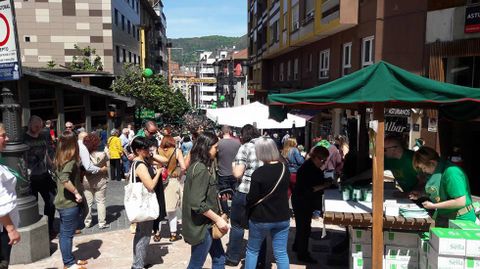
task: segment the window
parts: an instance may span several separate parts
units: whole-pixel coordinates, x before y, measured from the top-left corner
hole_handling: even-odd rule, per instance
[[[127,31],[129,35],[131,32],[131,23],[128,19],[127,24]]]
[[[30,36],[25,36],[25,38],[24,36],[25,42],[30,42]]]
[[[114,15],[115,25],[118,26],[119,20],[118,14],[118,10],[116,8],[114,11]]]
[[[308,71],[311,72],[312,72],[313,66],[313,54],[311,53],[309,54],[308,63]]]
[[[284,79],[284,63],[280,63],[279,70],[279,81],[283,81]]]
[[[271,40],[270,44],[272,45],[277,42],[279,41],[279,21],[277,20],[270,26],[271,36]]]
[[[348,43],[344,43],[343,46],[342,66],[342,76],[345,75],[349,74],[351,69],[351,55],[352,43],[350,42]]]
[[[319,55],[319,78],[322,79],[328,78],[329,74],[329,63],[330,49],[326,49],[328,50],[321,51]]]
[[[287,30],[288,22],[288,13],[285,13],[283,16],[283,31],[286,31]]]
[[[137,0],[136,3],[136,9],[138,15],[139,13],[139,1]]]
[[[299,63],[298,58],[295,58],[294,61],[294,66],[293,70],[294,74],[294,80],[297,80],[299,76],[298,73],[298,67]]]
[[[121,62],[120,57],[120,50],[119,46],[116,46],[116,62],[119,63]]]
[[[292,78],[292,73],[291,60],[289,60],[287,64],[287,80],[291,80]]]
[[[136,29],[135,25],[132,24],[132,34],[135,39],[136,36]]]
[[[122,30],[124,31],[125,29],[125,18],[123,14],[121,17]]]
[[[129,50],[128,54],[129,56],[129,63],[133,62],[132,61],[132,54]]]
[[[292,7],[292,32],[296,31],[300,27],[299,18],[299,4],[296,4],[296,5]]]
[[[373,57],[374,50],[373,45],[374,47],[374,36],[370,36],[362,39],[362,47],[361,54],[362,60],[361,58],[362,67],[365,67],[373,64],[374,62],[374,55]]]
[[[308,22],[314,18],[315,5],[315,1],[313,0],[305,0],[304,11],[304,21],[305,23]]]
[[[126,60],[126,50],[125,49],[121,49],[124,50],[121,52],[123,52],[122,56],[123,54],[123,61],[125,64]]]
[[[135,53],[133,55],[134,64],[136,65],[137,63],[137,57]]]

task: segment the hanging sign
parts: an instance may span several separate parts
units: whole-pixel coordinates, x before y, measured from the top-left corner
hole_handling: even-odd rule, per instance
[[[16,25],[15,23],[14,8],[11,0],[0,0],[0,81],[15,80],[19,80],[21,73],[21,66],[20,64],[18,47],[16,32]]]
[[[464,32],[467,33],[476,33],[480,32],[480,5],[475,5],[477,6],[471,6],[466,8],[465,21],[465,27]]]

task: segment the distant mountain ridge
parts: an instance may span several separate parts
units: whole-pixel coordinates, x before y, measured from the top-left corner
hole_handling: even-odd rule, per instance
[[[207,51],[214,51],[221,48],[231,48],[235,45],[236,50],[241,50],[247,48],[248,44],[248,40],[247,35],[239,37],[231,37],[216,35],[211,36],[195,37],[190,38],[186,38],[168,39],[172,44],[172,54],[172,60],[181,64],[195,63],[198,60],[196,51],[202,50]],[[183,48],[183,56],[182,54],[182,50],[176,48]]]

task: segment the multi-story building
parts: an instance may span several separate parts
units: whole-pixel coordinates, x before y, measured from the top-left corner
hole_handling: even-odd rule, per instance
[[[194,97],[192,89],[194,84],[196,83],[196,77],[195,66],[181,66],[175,62],[170,62],[170,68],[169,73],[170,71],[171,86],[175,89],[180,90],[189,104],[194,108]]]
[[[226,107],[230,107],[243,105],[251,103],[249,99],[253,97],[253,95],[248,93],[247,70],[248,50],[246,49],[239,51],[233,50],[224,50],[219,53],[220,56],[217,63],[218,65],[217,81],[218,80],[217,96],[225,95],[225,101],[223,102],[219,100],[221,106]]]
[[[198,109],[207,109],[211,107],[214,102],[217,102],[216,87],[216,81],[214,69],[213,65],[216,59],[214,52],[205,51],[199,52],[198,62],[196,72],[196,77],[197,79],[193,85],[194,107]]]
[[[427,0],[272,0],[248,0],[249,70],[249,89],[255,93],[255,99],[265,102],[268,93],[289,92],[306,89],[329,82],[381,60],[386,61],[418,74],[423,72],[425,29],[427,6]],[[340,129],[340,116],[344,112],[336,110],[327,117],[322,113],[312,120],[318,126],[312,126],[313,135],[338,134]],[[315,133],[322,128],[319,122],[331,122],[326,132]]]
[[[78,53],[74,46],[85,48],[89,46],[96,50],[96,54],[100,56],[103,64],[103,70],[115,74],[120,74],[124,63],[139,64],[141,55],[140,36],[142,28],[146,30],[147,38],[147,52],[146,59],[147,67],[154,68],[159,72],[165,68],[165,60],[157,63],[156,55],[161,55],[160,51],[164,51],[166,24],[161,1],[133,0],[97,0],[29,1],[15,0],[16,15],[23,65],[33,67],[46,67],[49,62],[54,63],[58,66],[67,66]]]
[[[379,0],[250,0],[248,7],[248,23],[250,70],[249,87],[254,90],[257,98],[263,99],[268,91],[279,89],[290,91],[309,88],[335,79],[381,60],[385,60],[415,73],[421,73],[423,68],[423,46],[427,1],[399,0],[389,1]]]

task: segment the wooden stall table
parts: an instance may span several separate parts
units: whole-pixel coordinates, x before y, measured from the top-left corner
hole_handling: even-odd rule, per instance
[[[332,224],[347,227],[349,226],[361,228],[367,228],[372,227],[373,220],[372,209],[372,202],[360,201],[344,201],[342,198],[342,193],[337,189],[329,189],[324,191],[324,213],[323,220],[325,224]],[[428,231],[430,226],[434,226],[434,221],[431,217],[423,218],[405,218],[401,215],[397,216],[387,216],[383,215],[383,228],[387,230],[392,229],[396,230],[415,231]],[[413,202],[408,199],[394,198],[394,192],[398,192],[398,190],[392,189],[385,189],[385,201],[392,200],[396,200],[396,204],[400,206],[416,206]]]

